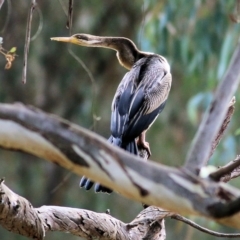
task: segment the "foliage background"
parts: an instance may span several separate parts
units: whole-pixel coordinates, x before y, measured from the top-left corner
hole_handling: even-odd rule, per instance
[[[124,36],[133,40],[142,50],[156,52],[166,57],[172,65],[173,85],[166,107],[148,133],[147,138],[151,147],[153,160],[172,166],[178,167],[182,165],[191,141],[199,125],[203,112],[211,100],[213,92],[225,71],[238,40],[240,27],[231,21],[229,15],[235,12],[235,1],[215,0],[178,1],[170,0],[117,1],[113,0],[97,1],[74,1],[74,16],[72,33],[82,32],[96,35],[117,36]],[[119,82],[126,71],[118,63],[114,52],[106,49],[86,48],[50,41],[50,37],[59,36],[68,36],[69,32],[65,27],[67,18],[65,13],[68,1],[38,1],[39,11],[35,11],[33,20],[32,35],[36,37],[31,43],[29,54],[27,84],[23,85],[21,81],[24,45],[27,17],[30,1],[21,0],[15,1],[7,0],[0,11],[0,29],[6,50],[16,45],[18,56],[10,70],[4,70],[5,58],[0,55],[0,102],[10,103],[18,101],[36,106],[48,112],[53,113],[94,131],[107,138],[109,134],[110,107],[113,96]],[[142,209],[141,205],[124,198],[115,193],[108,195],[97,194],[77,188],[80,178],[59,167],[30,155],[0,150],[0,176],[6,177],[6,184],[16,192],[30,200],[34,206],[49,205],[57,205],[84,208],[100,212],[110,209],[113,216],[124,221],[131,221]],[[212,165],[222,165],[233,159],[240,152],[239,143],[240,139],[238,134],[240,109],[239,93],[235,93],[237,100],[235,113],[228,131],[211,160]],[[167,239],[218,239],[199,232],[175,220],[166,219]],[[199,218],[191,218],[196,222],[215,231],[234,232],[233,230]],[[15,240],[26,239],[0,228],[0,236],[2,240],[10,239]],[[92,80],[79,62],[69,54],[69,49],[73,51],[81,61],[85,63],[93,77]],[[66,233],[48,233],[46,239],[66,239]],[[80,239],[73,236],[67,235],[69,240]],[[239,179],[232,182],[239,187]]]

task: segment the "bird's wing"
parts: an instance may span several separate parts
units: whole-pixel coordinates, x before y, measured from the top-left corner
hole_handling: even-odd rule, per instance
[[[170,73],[171,72],[166,72],[162,71],[158,78],[156,80],[151,87],[148,88],[146,92],[145,98],[146,112],[143,113],[144,115],[152,112],[157,108],[164,102],[167,100],[170,90],[171,87],[172,77]]]
[[[124,127],[128,119],[128,115],[131,102],[134,95],[134,86],[135,78],[137,77],[137,73],[135,71],[131,71],[127,73],[126,73],[124,77],[118,87],[114,96],[112,104],[111,127],[111,132],[114,137],[120,137],[123,133]]]
[[[172,77],[169,71],[165,71],[165,69],[161,67],[156,69],[155,68],[151,71],[146,72],[143,77],[142,82],[139,86],[132,99],[131,105],[129,111],[129,121],[127,125],[125,125],[124,133],[127,138],[137,137],[152,124],[158,115],[163,109],[164,107],[170,90]]]
[[[129,105],[131,102],[132,97],[134,93],[134,88],[133,90],[135,80],[138,76],[138,71],[131,71],[127,73],[126,73],[119,85],[114,96],[112,103],[112,107],[111,108],[113,112],[116,108],[123,108],[120,110],[124,112],[121,114],[125,114],[128,112],[129,108],[128,107],[127,112],[124,107],[124,106]],[[120,106],[119,105],[120,102]]]
[[[169,71],[165,69],[163,64],[158,61],[155,61],[148,65],[144,59],[140,63],[135,65],[124,77],[119,86],[114,97],[112,105],[111,130],[113,137],[123,137],[125,141],[131,141],[137,137],[152,124],[165,105],[171,85],[171,75]]]

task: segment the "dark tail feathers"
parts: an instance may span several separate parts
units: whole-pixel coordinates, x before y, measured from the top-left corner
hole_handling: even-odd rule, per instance
[[[113,145],[118,146],[127,151],[133,154],[138,155],[138,150],[137,145],[134,139],[133,141],[132,141],[126,144],[123,144],[121,139],[119,138],[115,138],[112,136],[107,140]],[[80,187],[84,187],[87,191],[88,190],[93,186],[94,182],[93,182],[89,179],[83,176],[81,180],[79,185]],[[99,184],[100,183],[95,183],[95,192],[111,193],[112,191],[112,190],[106,187]]]

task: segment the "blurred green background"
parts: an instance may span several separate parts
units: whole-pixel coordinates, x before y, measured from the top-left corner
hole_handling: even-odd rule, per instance
[[[178,167],[182,165],[191,141],[199,125],[203,112],[209,104],[213,94],[227,67],[238,40],[240,29],[239,25],[230,20],[230,15],[236,12],[235,0],[208,0],[204,1],[168,0],[123,1],[109,0],[101,1],[74,1],[74,13],[72,33],[85,33],[107,36],[123,36],[132,39],[142,50],[158,53],[166,57],[171,64],[173,83],[166,107],[147,134],[147,139],[150,143],[152,154],[151,159],[167,165]],[[34,11],[32,31],[33,40],[29,51],[27,78],[27,85],[21,83],[24,44],[28,11],[31,1],[21,0],[5,0],[0,13],[0,28],[5,50],[16,46],[18,56],[10,70],[4,70],[5,58],[0,54],[0,102],[11,103],[18,101],[38,107],[50,113],[56,114],[108,138],[109,134],[110,108],[115,91],[126,70],[120,66],[113,51],[105,49],[87,48],[50,41],[50,37],[68,36],[70,32],[66,28],[68,0],[38,1],[39,10]],[[92,191],[87,192],[78,187],[80,177],[41,159],[26,154],[0,150],[0,177],[6,177],[6,183],[12,190],[28,199],[36,207],[43,205],[56,205],[83,208],[103,213],[109,208],[113,216],[125,222],[131,221],[142,209],[141,204],[128,200],[114,193],[110,195],[96,194]],[[236,93],[236,111],[225,136],[211,160],[211,164],[218,166],[233,160],[240,151],[239,144],[240,139],[238,134],[240,111],[239,93]],[[167,218],[166,223],[167,239],[218,239],[202,233],[182,223]],[[214,223],[201,218],[191,217],[194,221],[213,230],[223,232],[235,232],[235,230]],[[0,227],[0,240],[21,240],[26,238],[9,232]],[[47,233],[46,239],[80,239],[71,235],[63,233]],[[93,79],[80,63],[69,52],[70,48],[88,68]],[[239,179],[232,182],[240,187]]]

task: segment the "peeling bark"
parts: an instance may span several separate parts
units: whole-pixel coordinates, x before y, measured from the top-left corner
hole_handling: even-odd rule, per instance
[[[208,110],[207,110],[198,130],[192,142],[191,147],[188,153],[186,162],[185,167],[189,169],[196,174],[200,171],[201,167],[206,165],[211,152],[211,145],[214,141],[221,127],[227,112],[229,104],[232,98],[236,91],[240,81],[240,67],[239,69],[240,61],[240,43],[239,43],[235,50],[230,64],[226,73],[223,78],[221,82],[218,86],[214,95],[214,98]]]
[[[165,217],[171,214],[166,211],[162,211],[158,208],[154,207],[150,207],[144,210],[130,223],[124,223],[106,213],[96,213],[88,210],[73,208],[53,206],[43,206],[39,208],[34,208],[28,200],[14,193],[1,180],[0,187],[0,224],[8,230],[33,239],[42,240],[48,231],[56,231],[67,232],[80,237],[87,239],[112,240],[140,240],[138,239],[165,240],[164,216]]]
[[[34,239],[43,239],[45,235],[45,231],[43,225],[43,220],[39,217],[38,213],[28,201],[24,198],[16,194],[4,185],[3,180],[1,180],[0,187],[0,224],[6,229],[12,232],[20,234],[24,236],[33,238]]]
[[[209,158],[210,158],[216,149],[224,134],[231,120],[232,116],[234,112],[236,100],[235,97],[235,95],[231,100],[228,107],[227,113],[225,117],[221,127],[213,143],[212,142],[211,150]]]

